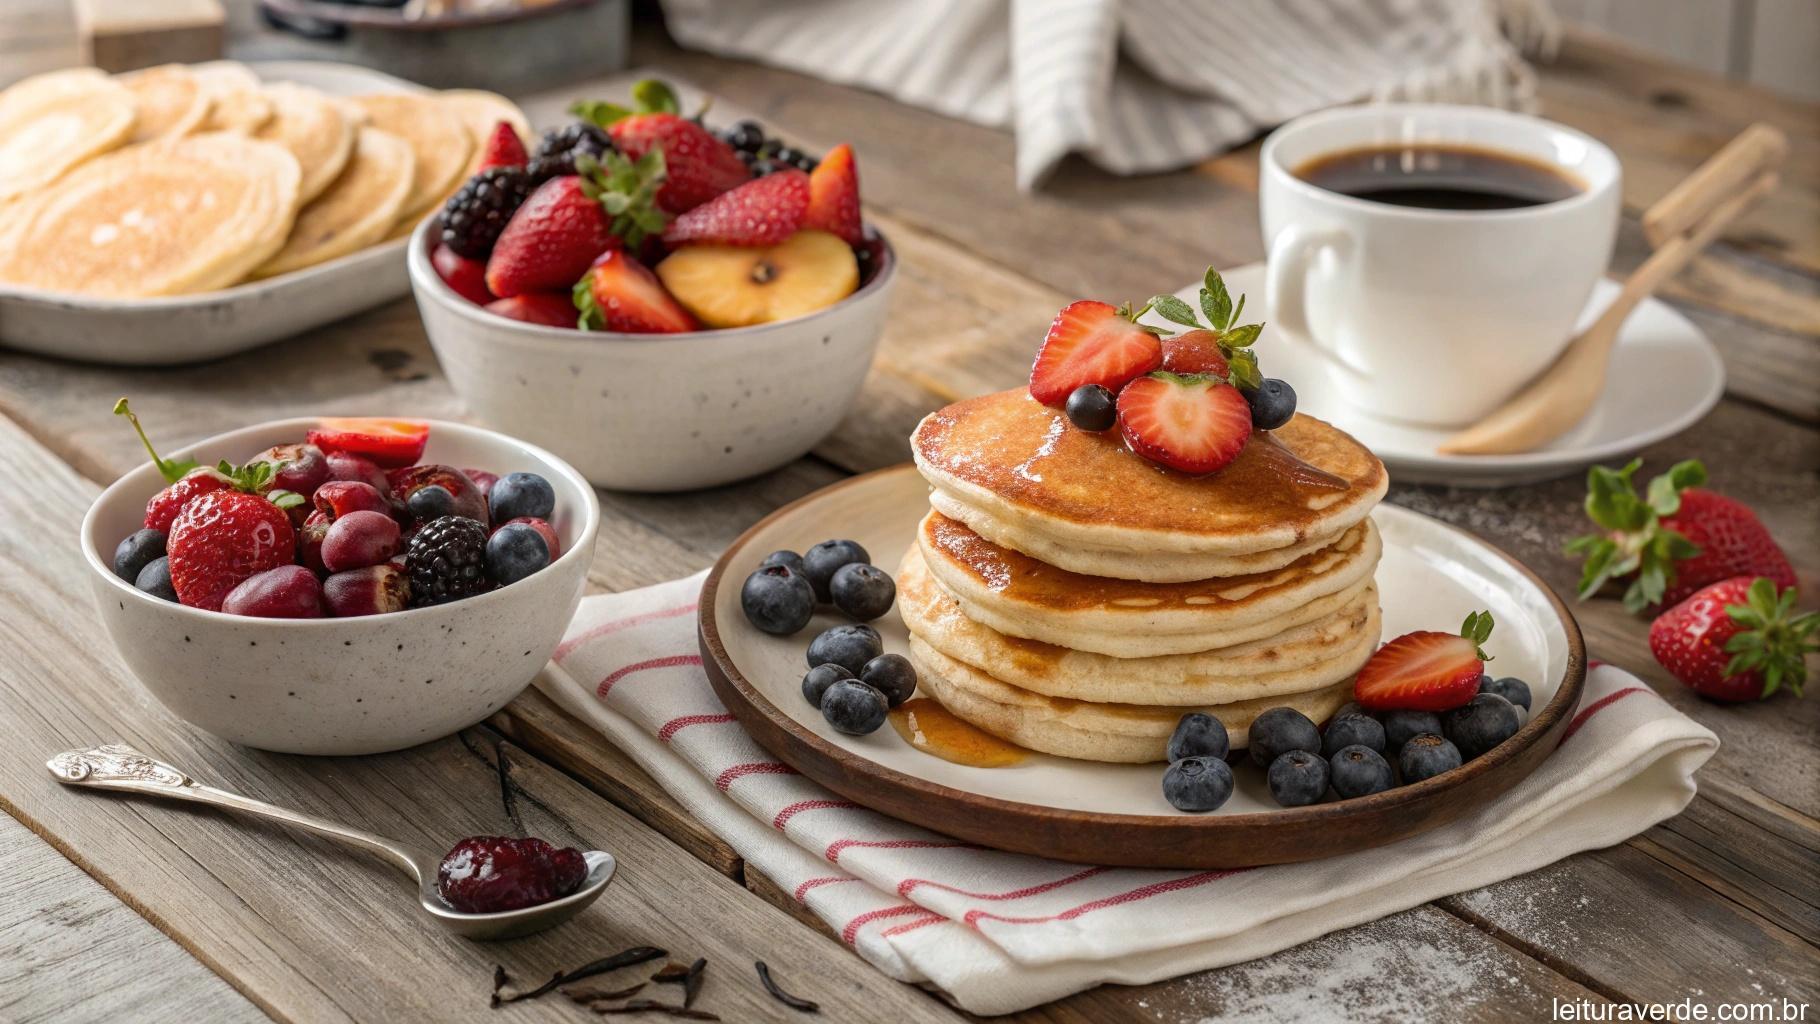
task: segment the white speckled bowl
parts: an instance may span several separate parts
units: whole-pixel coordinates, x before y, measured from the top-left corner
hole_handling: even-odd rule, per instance
[[[604,488],[640,491],[677,491],[719,485],[769,471],[803,455],[836,427],[864,381],[877,346],[896,269],[895,253],[881,237],[877,271],[857,292],[831,307],[802,317],[752,327],[663,335],[587,332],[529,324],[492,314],[457,295],[436,275],[429,258],[436,218],[429,218],[412,237],[408,260],[411,282],[430,342],[455,392],[481,422],[548,447],[574,463],[590,481]]]
[[[553,565],[509,587],[447,605],[358,618],[291,620],[252,618],[186,607],[144,594],[112,573],[112,554],[118,542],[143,524],[144,505],[165,483],[149,462],[122,477],[98,496],[81,525],[81,542],[100,616],[124,661],[149,691],[183,720],[238,744],[282,752],[327,755],[359,755],[393,750],[440,738],[485,718],[524,689],[550,657],[579,604],[600,521],[596,494],[579,472],[544,450],[491,431],[462,424],[434,421],[424,461],[497,472],[528,471],[545,476],[557,494],[553,523],[563,550]],[[167,452],[167,457],[241,461],[276,443],[300,442],[316,418],[296,418],[249,427]]]

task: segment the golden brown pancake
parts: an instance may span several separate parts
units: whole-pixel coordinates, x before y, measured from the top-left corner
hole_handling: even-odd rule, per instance
[[[93,68],[77,68],[45,73],[22,80],[0,92],[0,203],[52,182],[83,161],[121,145],[131,137],[136,117],[136,103],[130,90]]]
[[[398,136],[411,145],[415,158],[412,189],[396,222],[393,235],[406,234],[459,185],[474,145],[463,121],[433,95],[397,94],[377,94],[352,98],[371,117],[371,126]]]
[[[282,145],[297,159],[302,175],[299,198],[306,204],[321,194],[342,172],[353,152],[357,125],[343,113],[345,106],[317,90],[287,82],[279,82],[267,88],[264,93],[273,108],[273,117],[254,133],[255,137]]]
[[[380,241],[390,229],[410,189],[414,156],[407,142],[373,128],[360,128],[353,157],[327,190],[301,209],[284,247],[254,274],[258,277],[269,277],[335,259]]]
[[[184,64],[167,64],[118,75],[116,80],[133,92],[138,112],[131,142],[143,142],[187,135],[200,129],[206,121],[212,106],[212,100],[202,83]]]

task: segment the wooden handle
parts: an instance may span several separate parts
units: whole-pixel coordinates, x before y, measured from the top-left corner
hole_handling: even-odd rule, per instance
[[[1788,141],[1783,132],[1767,124],[1757,123],[1747,128],[1646,211],[1641,219],[1644,232],[1652,246],[1659,247],[1703,221],[1724,201],[1761,174],[1778,171],[1787,153]]]

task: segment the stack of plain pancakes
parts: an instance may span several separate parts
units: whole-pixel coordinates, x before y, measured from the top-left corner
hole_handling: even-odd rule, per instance
[[[1270,434],[1256,434],[1233,464],[1208,477],[1187,477],[1133,454],[1114,433],[1084,432],[1019,388],[958,402],[926,417],[912,435],[913,456],[932,489],[930,510],[898,573],[899,600],[924,692],[973,725],[1027,748],[1079,759],[1132,763],[1164,760],[1166,742],[1184,713],[1201,710],[1222,719],[1236,747],[1244,746],[1250,721],[1264,709],[1289,705],[1320,723],[1351,698],[1353,676],[1378,645],[1380,618],[1374,575],[1382,544],[1369,514],[1387,490],[1386,470],[1370,451],[1342,431],[1303,414]]]
[[[528,138],[529,126],[516,106],[494,94],[470,90],[339,98],[295,83],[266,83],[241,63],[219,61],[193,65],[170,64],[111,77],[90,67],[36,75],[0,92],[0,282],[58,291],[122,297],[164,296],[208,291],[313,266],[406,234],[465,180],[496,123],[504,119]]]

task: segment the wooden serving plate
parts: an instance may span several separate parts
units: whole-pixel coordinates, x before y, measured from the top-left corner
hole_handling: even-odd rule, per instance
[[[849,799],[917,825],[983,846],[1082,863],[1155,868],[1227,868],[1318,859],[1389,843],[1469,815],[1522,779],[1555,749],[1580,697],[1587,667],[1581,633],[1569,610],[1539,578],[1503,552],[1459,530],[1389,504],[1374,513],[1386,546],[1378,576],[1386,638],[1416,629],[1454,629],[1470,610],[1490,608],[1498,623],[1488,647],[1496,674],[1520,676],[1531,684],[1535,707],[1518,733],[1493,751],[1446,775],[1367,797],[1291,809],[1277,807],[1260,771],[1241,752],[1236,758],[1234,797],[1218,812],[1198,815],[1175,811],[1161,796],[1162,765],[1110,765],[1035,754],[1012,768],[977,768],[947,762],[913,749],[888,726],[863,738],[838,734],[799,693],[806,647],[817,632],[843,619],[824,613],[795,637],[769,637],[748,625],[739,607],[739,586],[768,552],[783,548],[800,551],[826,538],[851,538],[866,547],[875,564],[894,572],[927,508],[927,487],[908,464],[845,480],[783,507],[748,530],[719,559],[704,584],[699,613],[700,646],[707,675],[726,706],[764,747],[806,776]],[[906,652],[908,633],[894,611],[877,622],[887,650]]]

